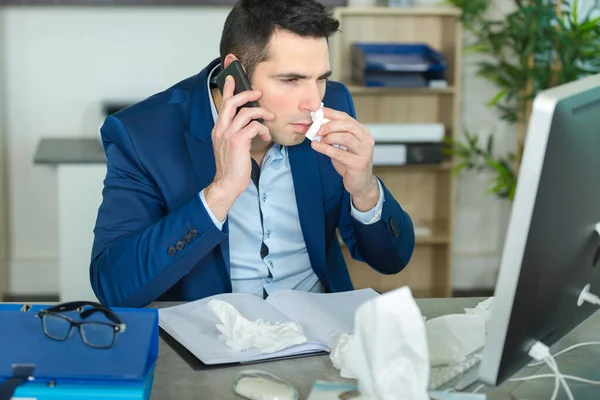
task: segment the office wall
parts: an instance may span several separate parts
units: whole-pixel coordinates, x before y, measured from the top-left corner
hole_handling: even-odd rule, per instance
[[[57,191],[56,170],[50,167],[33,165],[33,158],[39,138],[51,136],[94,136],[98,134],[100,102],[109,99],[135,99],[147,96],[197,72],[218,53],[218,42],[222,25],[229,9],[220,7],[184,8],[142,8],[10,7],[3,10],[1,35],[5,44],[2,66],[4,70],[5,124],[9,186],[7,196],[10,207],[8,226],[11,235],[8,292],[15,294],[57,292]],[[508,213],[507,203],[483,194],[487,186],[486,175],[464,174],[459,179],[454,252],[454,285],[459,288],[492,287]],[[472,59],[467,56],[464,67],[462,117],[465,126],[475,132],[508,131],[497,144],[510,146],[512,131],[499,122],[493,111],[486,109],[484,105],[494,94],[494,87],[474,77]],[[500,4],[509,4],[511,0],[500,0]]]
[[[6,192],[6,157],[4,131],[3,104],[4,93],[3,88],[4,73],[3,72],[3,43],[0,36],[0,300],[2,299],[6,284],[5,274],[7,257],[6,251],[7,247],[8,233],[8,228],[6,222],[7,209]],[[4,11],[0,8],[0,32],[2,32]]]
[[[8,161],[10,215],[8,222],[11,236],[8,291],[12,293],[57,293],[57,176],[54,167],[32,165],[39,138],[54,136],[69,137],[74,136],[93,137],[98,135],[101,102],[110,99],[141,99],[196,73],[218,54],[218,41],[229,7],[175,8],[110,8],[62,7],[13,7],[4,10],[2,35],[5,45],[3,64],[6,79],[4,88]]]

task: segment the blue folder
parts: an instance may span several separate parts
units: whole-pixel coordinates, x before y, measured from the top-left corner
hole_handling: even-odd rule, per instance
[[[365,86],[384,87],[428,87],[432,81],[445,81],[445,71],[447,67],[447,62],[441,53],[422,43],[364,43],[356,42],[351,44],[351,74],[354,81]]]
[[[114,400],[123,399],[149,399],[158,352],[158,313],[156,309],[144,309],[112,308],[126,323],[126,331],[117,335],[114,345],[109,349],[95,349],[84,344],[75,327],[67,341],[55,341],[44,335],[40,319],[36,317],[36,312],[48,306],[34,306],[28,311],[20,311],[21,305],[0,305],[0,383],[13,375],[13,364],[34,364],[34,380],[20,385],[12,396],[16,397],[35,398],[39,400],[72,399],[94,400],[108,397]],[[98,313],[89,318],[103,320],[104,316]],[[77,321],[77,313],[64,313]]]

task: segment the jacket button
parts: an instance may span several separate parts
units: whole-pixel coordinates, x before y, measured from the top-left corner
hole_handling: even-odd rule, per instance
[[[191,237],[190,235],[186,235],[182,238],[182,242],[185,244],[189,244],[191,241]]]
[[[174,256],[177,252],[176,248],[172,246],[170,247],[169,247],[167,251],[169,256]]]
[[[182,241],[178,241],[175,246],[177,250],[183,250],[183,249],[185,246],[183,242]]]
[[[198,235],[198,231],[195,229],[190,229],[189,232],[188,232],[191,237],[192,238],[196,237]]]

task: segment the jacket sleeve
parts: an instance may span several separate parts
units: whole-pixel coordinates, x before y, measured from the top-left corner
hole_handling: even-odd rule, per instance
[[[112,116],[107,118],[101,130],[107,161],[107,174],[104,182],[103,197],[96,222],[90,268],[91,285],[98,299],[104,304],[114,306],[141,307],[151,303],[188,273],[200,259],[213,250],[226,236],[212,221],[198,194],[192,196],[177,209],[167,214],[162,196],[140,162],[130,137],[120,120]]]
[[[366,263],[379,272],[385,274],[393,274],[401,271],[409,262],[413,254],[415,242],[414,228],[411,218],[401,207],[380,179],[384,194],[383,206],[380,220],[371,224],[363,224],[351,215],[350,196],[346,191],[344,195],[338,229],[353,258]],[[356,119],[355,107],[349,91],[345,89],[348,103],[349,115]]]

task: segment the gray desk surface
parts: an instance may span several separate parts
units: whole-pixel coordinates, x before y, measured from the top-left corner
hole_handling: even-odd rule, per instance
[[[307,398],[313,384],[317,380],[336,381],[343,382],[348,380],[340,378],[339,371],[332,366],[329,356],[316,356],[241,366],[231,366],[195,371],[170,348],[165,342],[161,340],[151,399],[156,400],[201,398],[206,399],[239,400],[232,390],[231,385],[236,374],[245,369],[261,369],[275,374],[286,380],[296,387],[302,400]],[[480,392],[487,394],[489,400],[510,399],[550,399],[553,391],[554,379],[547,378],[521,382],[507,382],[496,388],[483,388]],[[562,373],[600,381],[600,370],[597,366],[600,359],[600,345],[575,349],[557,358],[558,365]],[[462,299],[418,299],[417,302],[423,314],[428,318],[453,313],[464,313],[463,307],[472,307],[484,299],[470,298]],[[553,353],[577,343],[600,340],[600,313],[596,313],[578,327],[552,348]],[[600,387],[571,381],[567,381],[576,400],[593,399],[600,399]],[[523,368],[515,377],[525,376],[537,373],[551,373],[547,367]],[[557,399],[567,399],[562,388]],[[479,384],[475,384],[466,391],[472,391]],[[156,306],[161,307],[172,305],[165,303]]]
[[[66,164],[104,164],[106,161],[105,153],[99,139],[95,138],[44,138],[39,142],[34,159],[34,164],[47,164],[51,165]]]

